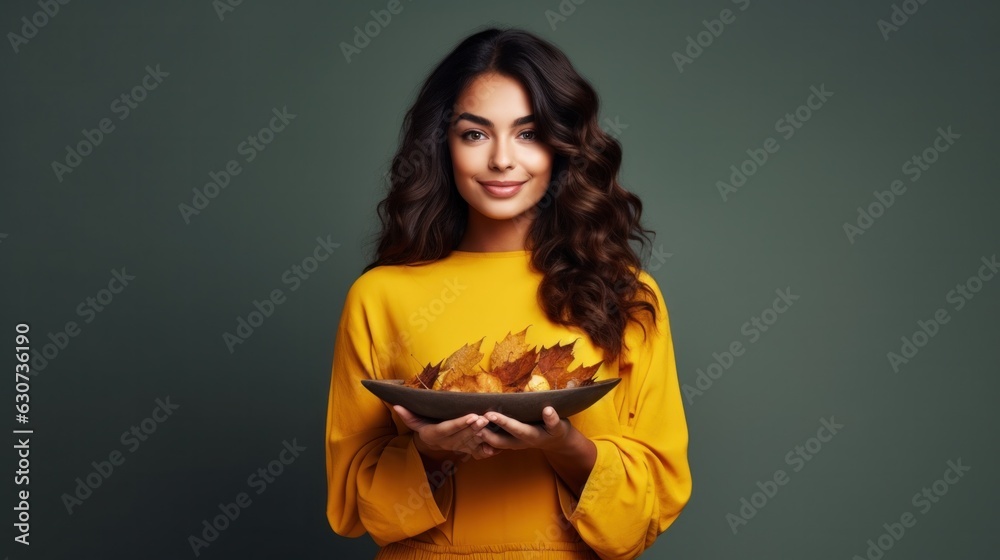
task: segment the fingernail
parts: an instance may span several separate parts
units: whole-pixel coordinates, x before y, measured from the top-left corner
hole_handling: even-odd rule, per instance
[[[497,416],[493,414],[488,414],[487,417],[490,421],[495,421],[497,418]]]

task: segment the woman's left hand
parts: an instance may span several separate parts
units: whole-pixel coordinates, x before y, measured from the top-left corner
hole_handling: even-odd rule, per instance
[[[507,432],[494,432],[487,427],[482,429],[477,435],[487,444],[497,449],[519,449],[536,448],[552,451],[559,451],[564,449],[569,441],[571,432],[575,429],[568,420],[559,418],[552,406],[547,406],[543,411],[543,425],[539,426],[521,422],[495,411],[487,412],[483,416]]]

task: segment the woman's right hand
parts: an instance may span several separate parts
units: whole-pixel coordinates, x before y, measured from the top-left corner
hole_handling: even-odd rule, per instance
[[[450,460],[456,463],[464,461],[468,458],[483,459],[497,455],[501,451],[485,443],[476,434],[490,422],[485,417],[475,414],[471,414],[458,418],[435,423],[423,417],[414,414],[400,405],[394,405],[393,408],[404,422],[414,433],[414,444],[423,456],[438,461]]]

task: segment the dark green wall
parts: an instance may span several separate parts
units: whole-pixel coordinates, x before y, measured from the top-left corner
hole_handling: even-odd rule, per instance
[[[219,17],[211,2],[69,2],[24,42],[3,47],[3,188],[0,202],[2,325],[8,373],[17,322],[30,322],[33,349],[55,338],[65,344],[30,380],[30,548],[13,543],[14,484],[4,485],[9,558],[193,558],[187,538],[243,491],[253,500],[200,556],[208,558],[367,558],[375,552],[373,541],[335,536],[325,520],[324,425],[333,337],[346,290],[366,262],[383,173],[405,111],[425,74],[460,39],[490,22],[525,27],[559,45],[601,94],[604,126],[624,144],[623,183],[643,199],[646,224],[658,233],[650,268],[667,296],[681,383],[685,386],[695,493],[685,512],[646,556],[653,558],[853,558],[908,512],[902,538],[882,537],[886,558],[982,558],[993,548],[997,421],[1000,278],[974,280],[982,261],[1000,253],[996,169],[996,6],[990,3],[929,1],[775,2],[449,2],[409,1],[349,63],[340,49],[389,2],[245,2]],[[284,299],[244,342],[228,347],[222,335],[279,288]],[[62,497],[117,451],[120,465],[69,514]],[[17,34],[41,7],[37,1],[16,0],[0,7],[0,30]],[[237,173],[196,215],[178,209],[228,164]],[[944,320],[907,363],[893,367],[888,357],[936,314]],[[280,456],[286,442],[304,448],[267,487],[247,477]],[[285,108],[293,115],[262,152],[239,146]],[[313,253],[321,238],[332,255],[296,285],[285,273]],[[739,188],[719,190],[749,152],[768,157]],[[67,172],[52,167],[102,125],[100,142]],[[918,496],[958,460],[970,470],[937,485],[936,503]],[[167,396],[176,409],[146,422],[145,442],[123,432],[141,424]],[[830,417],[844,427],[826,441],[810,440]],[[799,297],[782,313],[770,312],[778,289]],[[881,213],[875,193],[896,188],[892,204]],[[762,315],[773,322],[764,332],[744,323]],[[119,100],[145,81],[132,108]],[[966,283],[979,291],[970,299],[951,291]],[[3,387],[6,403],[14,401],[13,375]],[[928,150],[931,166],[906,162]],[[785,115],[799,110],[800,128],[789,127]],[[123,287],[111,278],[122,270],[133,278]],[[17,469],[10,444],[3,463]],[[874,204],[872,223],[858,213]],[[740,356],[722,355],[737,342]]]

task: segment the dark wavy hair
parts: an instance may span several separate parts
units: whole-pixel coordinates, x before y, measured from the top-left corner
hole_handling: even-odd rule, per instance
[[[533,218],[525,248],[531,251],[531,266],[544,274],[538,290],[538,302],[553,323],[576,326],[588,334],[594,345],[604,350],[605,360],[617,360],[624,347],[624,330],[630,319],[645,327],[635,316],[641,311],[649,312],[655,324],[657,310],[653,302],[636,297],[640,289],[655,302],[655,292],[637,277],[643,261],[629,242],[639,242],[641,255],[651,241],[641,223],[642,202],[619,184],[617,178],[623,153],[619,142],[602,130],[598,123],[599,97],[591,84],[578,73],[561,50],[530,32],[514,28],[488,28],[463,39],[428,76],[404,119],[398,148],[388,172],[388,192],[377,208],[382,230],[378,235],[376,255],[363,271],[382,265],[421,265],[446,257],[462,240],[468,220],[468,205],[455,186],[447,134],[457,96],[476,76],[495,73],[518,80],[529,93],[537,139],[554,148],[551,181],[543,198],[532,209],[513,219]]]

